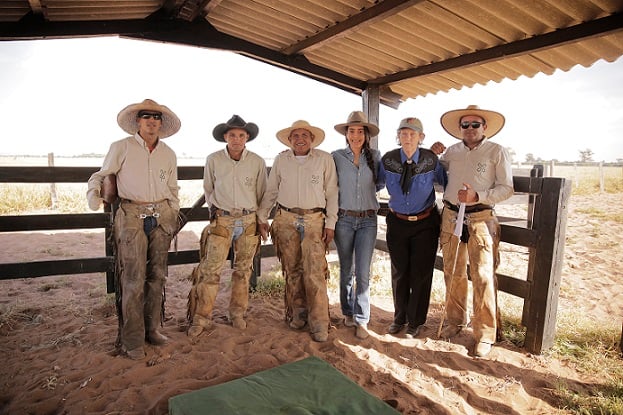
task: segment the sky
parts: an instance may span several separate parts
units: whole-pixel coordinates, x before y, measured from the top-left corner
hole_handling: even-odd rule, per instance
[[[106,37],[100,38],[0,42],[0,117],[3,133],[0,155],[40,155],[73,156],[85,154],[105,154],[112,142],[127,136],[116,123],[117,113],[126,106],[149,98],[167,106],[183,121],[181,131],[165,140],[180,157],[202,158],[224,146],[212,138],[212,129],[235,114],[259,126],[260,132],[257,138],[248,144],[249,149],[269,159],[285,148],[276,138],[275,133],[301,118],[325,130],[326,138],[319,148],[329,151],[345,147],[345,139],[332,126],[345,122],[350,111],[363,109],[361,97],[264,63],[232,53],[187,46]],[[407,100],[397,110],[381,105],[379,125],[379,148],[383,153],[396,147],[396,129],[402,118],[416,117],[422,120],[426,136],[423,146],[428,147],[436,141],[449,145],[457,141],[442,130],[439,119],[444,112],[474,104],[481,108],[499,111],[506,116],[506,127],[492,139],[510,149],[515,161],[524,162],[527,154],[543,160],[576,161],[580,159],[580,151],[588,149],[593,152],[593,160],[611,162],[623,158],[623,57],[612,63],[599,60],[587,69],[578,65],[567,72],[557,71],[552,75],[538,75],[443,92]]]

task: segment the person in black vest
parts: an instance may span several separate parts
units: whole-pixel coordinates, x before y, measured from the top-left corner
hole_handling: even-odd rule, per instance
[[[386,177],[386,187],[390,196],[389,205],[390,210],[386,219],[387,226],[386,239],[391,261],[392,285],[394,308],[394,320],[387,331],[391,334],[397,334],[407,326],[406,337],[413,338],[417,336],[422,326],[426,321],[430,300],[433,273],[440,229],[440,215],[436,204],[435,183],[445,187],[448,178],[435,153],[419,147],[425,136],[421,121],[416,118],[406,118],[401,121],[397,133],[397,138],[400,148],[389,151],[382,157],[381,172]]]

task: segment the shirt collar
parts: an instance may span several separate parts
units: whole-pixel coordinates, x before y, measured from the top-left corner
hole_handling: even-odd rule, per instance
[[[410,159],[414,162],[417,163],[419,159],[420,152],[418,147],[413,155],[414,156]],[[403,163],[408,160],[408,158],[402,148],[400,148],[401,162]]]

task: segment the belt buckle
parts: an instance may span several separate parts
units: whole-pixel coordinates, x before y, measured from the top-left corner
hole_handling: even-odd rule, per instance
[[[235,217],[240,217],[243,215],[243,211],[242,209],[238,209],[234,208],[229,211],[230,216]]]
[[[413,215],[415,216],[407,216],[407,220],[413,222],[418,221],[418,215]]]

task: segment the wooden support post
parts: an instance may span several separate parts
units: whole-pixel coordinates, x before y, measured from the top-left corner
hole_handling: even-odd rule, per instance
[[[376,125],[380,127],[379,121],[380,101],[380,89],[378,85],[369,87],[362,93],[363,107],[363,111],[366,115],[369,122]],[[374,149],[378,149],[378,136],[373,136],[375,137],[370,137],[370,147]]]
[[[525,347],[529,352],[539,354],[544,349],[550,348],[554,341],[559,291],[562,267],[564,259],[564,248],[567,218],[568,200],[571,193],[571,184],[569,180],[562,178],[542,178],[542,182],[541,195],[536,202],[533,229],[537,231],[539,235],[534,248],[530,248],[530,258],[527,278],[530,288],[524,309],[523,323],[527,329],[525,343]]]

